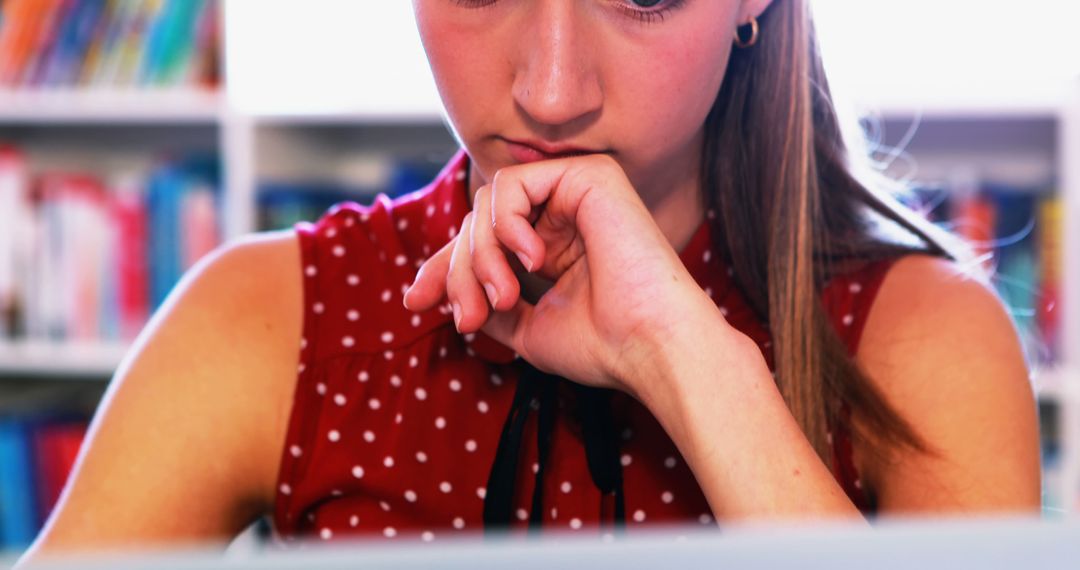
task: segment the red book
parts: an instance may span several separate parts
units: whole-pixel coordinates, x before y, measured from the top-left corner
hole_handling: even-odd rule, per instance
[[[110,208],[115,240],[112,245],[115,263],[116,305],[118,311],[120,338],[125,341],[133,341],[149,319],[150,304],[149,297],[147,212],[142,178],[132,176],[116,180],[112,186]]]
[[[35,478],[38,482],[39,525],[44,523],[57,503],[76,460],[87,429],[87,423],[79,421],[69,421],[61,423],[45,424],[34,431],[33,444],[37,472]]]

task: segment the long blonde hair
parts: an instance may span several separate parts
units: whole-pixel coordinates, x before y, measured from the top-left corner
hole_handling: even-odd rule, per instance
[[[850,426],[853,437],[871,442],[870,452],[880,454],[902,444],[929,454],[936,453],[892,407],[858,367],[829,322],[820,300],[822,287],[833,275],[874,259],[916,252],[967,262],[972,255],[963,243],[901,204],[892,193],[899,188],[867,167],[870,157],[854,151],[859,145],[848,141],[852,130],[841,126],[824,71],[807,0],[776,0],[759,19],[761,35],[757,44],[747,49],[734,48],[720,93],[708,117],[701,174],[708,207],[716,210],[716,246],[733,268],[737,286],[772,334],[778,386],[789,408],[823,462],[833,465],[826,430],[837,423],[841,404],[846,402],[860,423]],[[890,237],[885,227],[908,236],[908,243]]]

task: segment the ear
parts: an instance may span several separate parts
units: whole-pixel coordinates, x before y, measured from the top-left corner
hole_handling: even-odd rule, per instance
[[[759,18],[761,15],[771,4],[773,0],[743,0],[737,22],[739,26],[749,23],[752,18]]]

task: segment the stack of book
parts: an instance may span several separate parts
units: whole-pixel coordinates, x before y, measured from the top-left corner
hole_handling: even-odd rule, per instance
[[[76,459],[88,425],[87,421],[78,415],[66,413],[51,413],[25,414],[0,416],[0,551],[17,551],[25,549],[33,540],[55,506]]]
[[[220,169],[216,155],[195,155],[163,160],[145,173],[132,172],[104,179],[94,174],[74,172],[30,172],[24,155],[17,147],[0,145],[0,339],[23,339],[96,342],[107,341],[131,342],[147,321],[149,315],[163,301],[184,271],[221,242]]]
[[[6,0],[0,3],[0,87],[129,86],[216,86],[219,82],[219,10],[216,0]]]
[[[1063,275],[1063,199],[1049,187],[1023,187],[990,181],[983,181],[976,184],[964,183],[954,187],[919,188],[916,192],[924,214],[931,220],[965,238],[985,260],[986,267],[991,270],[996,290],[1009,309],[1023,340],[1029,364],[1034,367],[1051,366],[1061,361],[1062,314],[1059,308]]]

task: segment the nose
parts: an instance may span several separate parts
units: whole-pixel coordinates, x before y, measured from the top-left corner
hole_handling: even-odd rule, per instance
[[[587,7],[579,0],[538,0],[531,3],[532,14],[528,15],[518,43],[520,47],[512,91],[516,103],[540,127],[564,127],[587,120],[600,110],[603,100],[601,85],[591,52],[595,46],[590,46]]]

